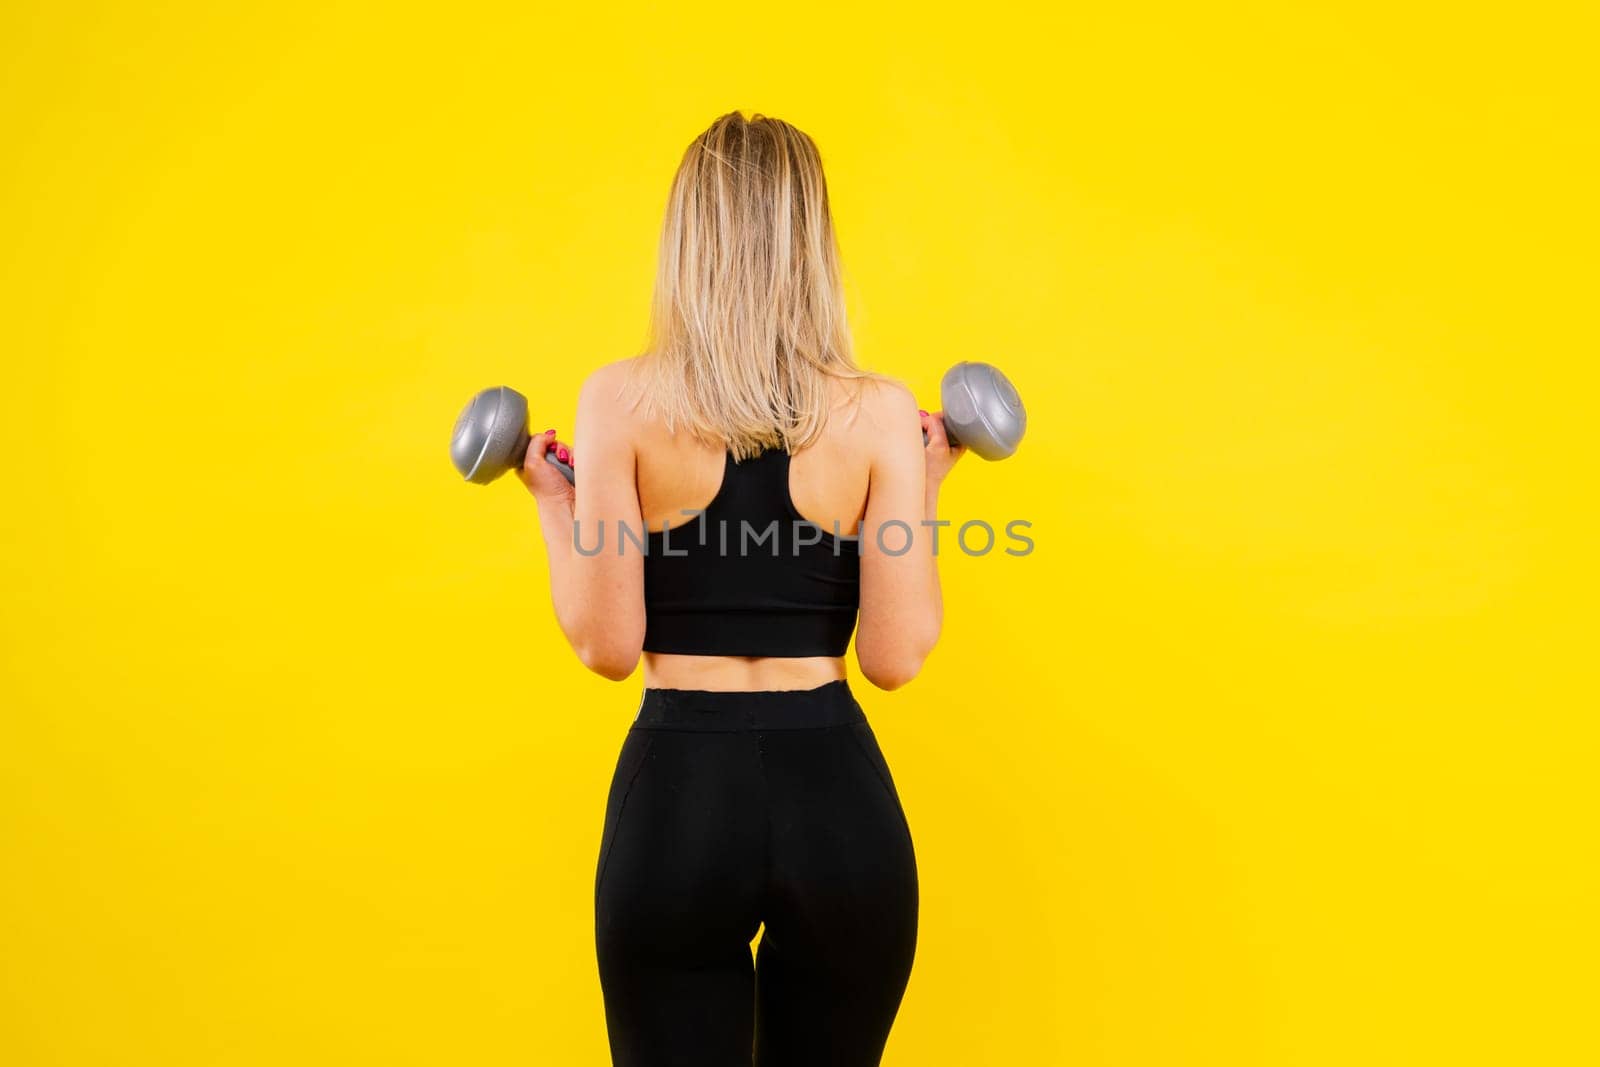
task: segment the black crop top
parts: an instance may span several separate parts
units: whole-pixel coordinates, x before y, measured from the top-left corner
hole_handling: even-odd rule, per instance
[[[646,620],[644,651],[675,654],[768,657],[844,656],[855,625],[859,602],[860,557],[857,537],[814,524],[798,513],[789,494],[789,454],[779,447],[737,464],[728,452],[721,487],[705,509],[675,526],[646,535],[644,566]]]

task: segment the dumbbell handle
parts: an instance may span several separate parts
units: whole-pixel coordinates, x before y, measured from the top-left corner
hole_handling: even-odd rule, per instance
[[[569,484],[575,485],[575,472],[572,466],[559,460],[554,449],[550,448],[544,454],[545,461],[558,470]],[[523,435],[519,445],[512,454],[522,456],[525,464],[527,450],[531,444],[531,435]]]
[[[960,443],[947,425],[946,428],[946,437],[948,446],[952,448],[960,447]],[[925,448],[930,440],[928,432],[924,429],[922,432],[922,437]]]

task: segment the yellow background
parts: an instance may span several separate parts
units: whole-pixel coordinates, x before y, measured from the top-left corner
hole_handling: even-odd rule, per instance
[[[911,688],[860,694],[895,771],[919,849],[924,902],[918,961],[886,1064],[1571,1064],[1596,1062],[1593,404],[1593,38],[1567,11],[1430,5],[883,9],[867,5],[397,7],[316,5],[7,5],[0,17],[3,518],[0,522],[0,1062],[42,1065],[605,1063],[590,898],[604,793],[638,690],[585,676],[553,626],[531,504],[517,486],[463,487],[445,458],[455,412],[475,388],[506,381],[533,395],[537,421],[570,430],[576,385],[594,364],[634,353],[643,337],[659,214],[681,148],[719,113],[742,107],[784,116],[818,138],[830,171],[861,358],[931,397],[951,361],[990,358],[1010,372],[1030,406],[1031,437],[1008,464],[964,463],[945,495],[950,517],[1034,522],[1032,557],[944,558],[949,616],[942,647]]]

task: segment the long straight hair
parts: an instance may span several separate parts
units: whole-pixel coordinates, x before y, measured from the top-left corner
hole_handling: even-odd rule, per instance
[[[775,446],[794,452],[817,440],[828,417],[831,379],[870,377],[855,366],[845,307],[836,239],[820,155],[811,137],[784,121],[756,114],[750,120],[733,111],[719,118],[688,146],[674,178],[663,225],[648,347],[636,366],[647,374],[646,401],[674,430],[684,429],[699,439],[722,443],[740,460]]]

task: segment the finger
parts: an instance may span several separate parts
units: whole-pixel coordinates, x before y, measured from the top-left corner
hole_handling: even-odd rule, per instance
[[[928,434],[929,447],[945,448],[949,447],[948,439],[943,420],[942,412],[936,412],[924,418],[924,427]]]
[[[559,441],[554,441],[554,451],[557,460],[570,466],[572,462],[572,455],[571,446]]]
[[[551,429],[539,434],[533,435],[527,450],[523,466],[525,470],[536,470],[543,460],[546,452],[551,448],[555,441],[555,431]]]

